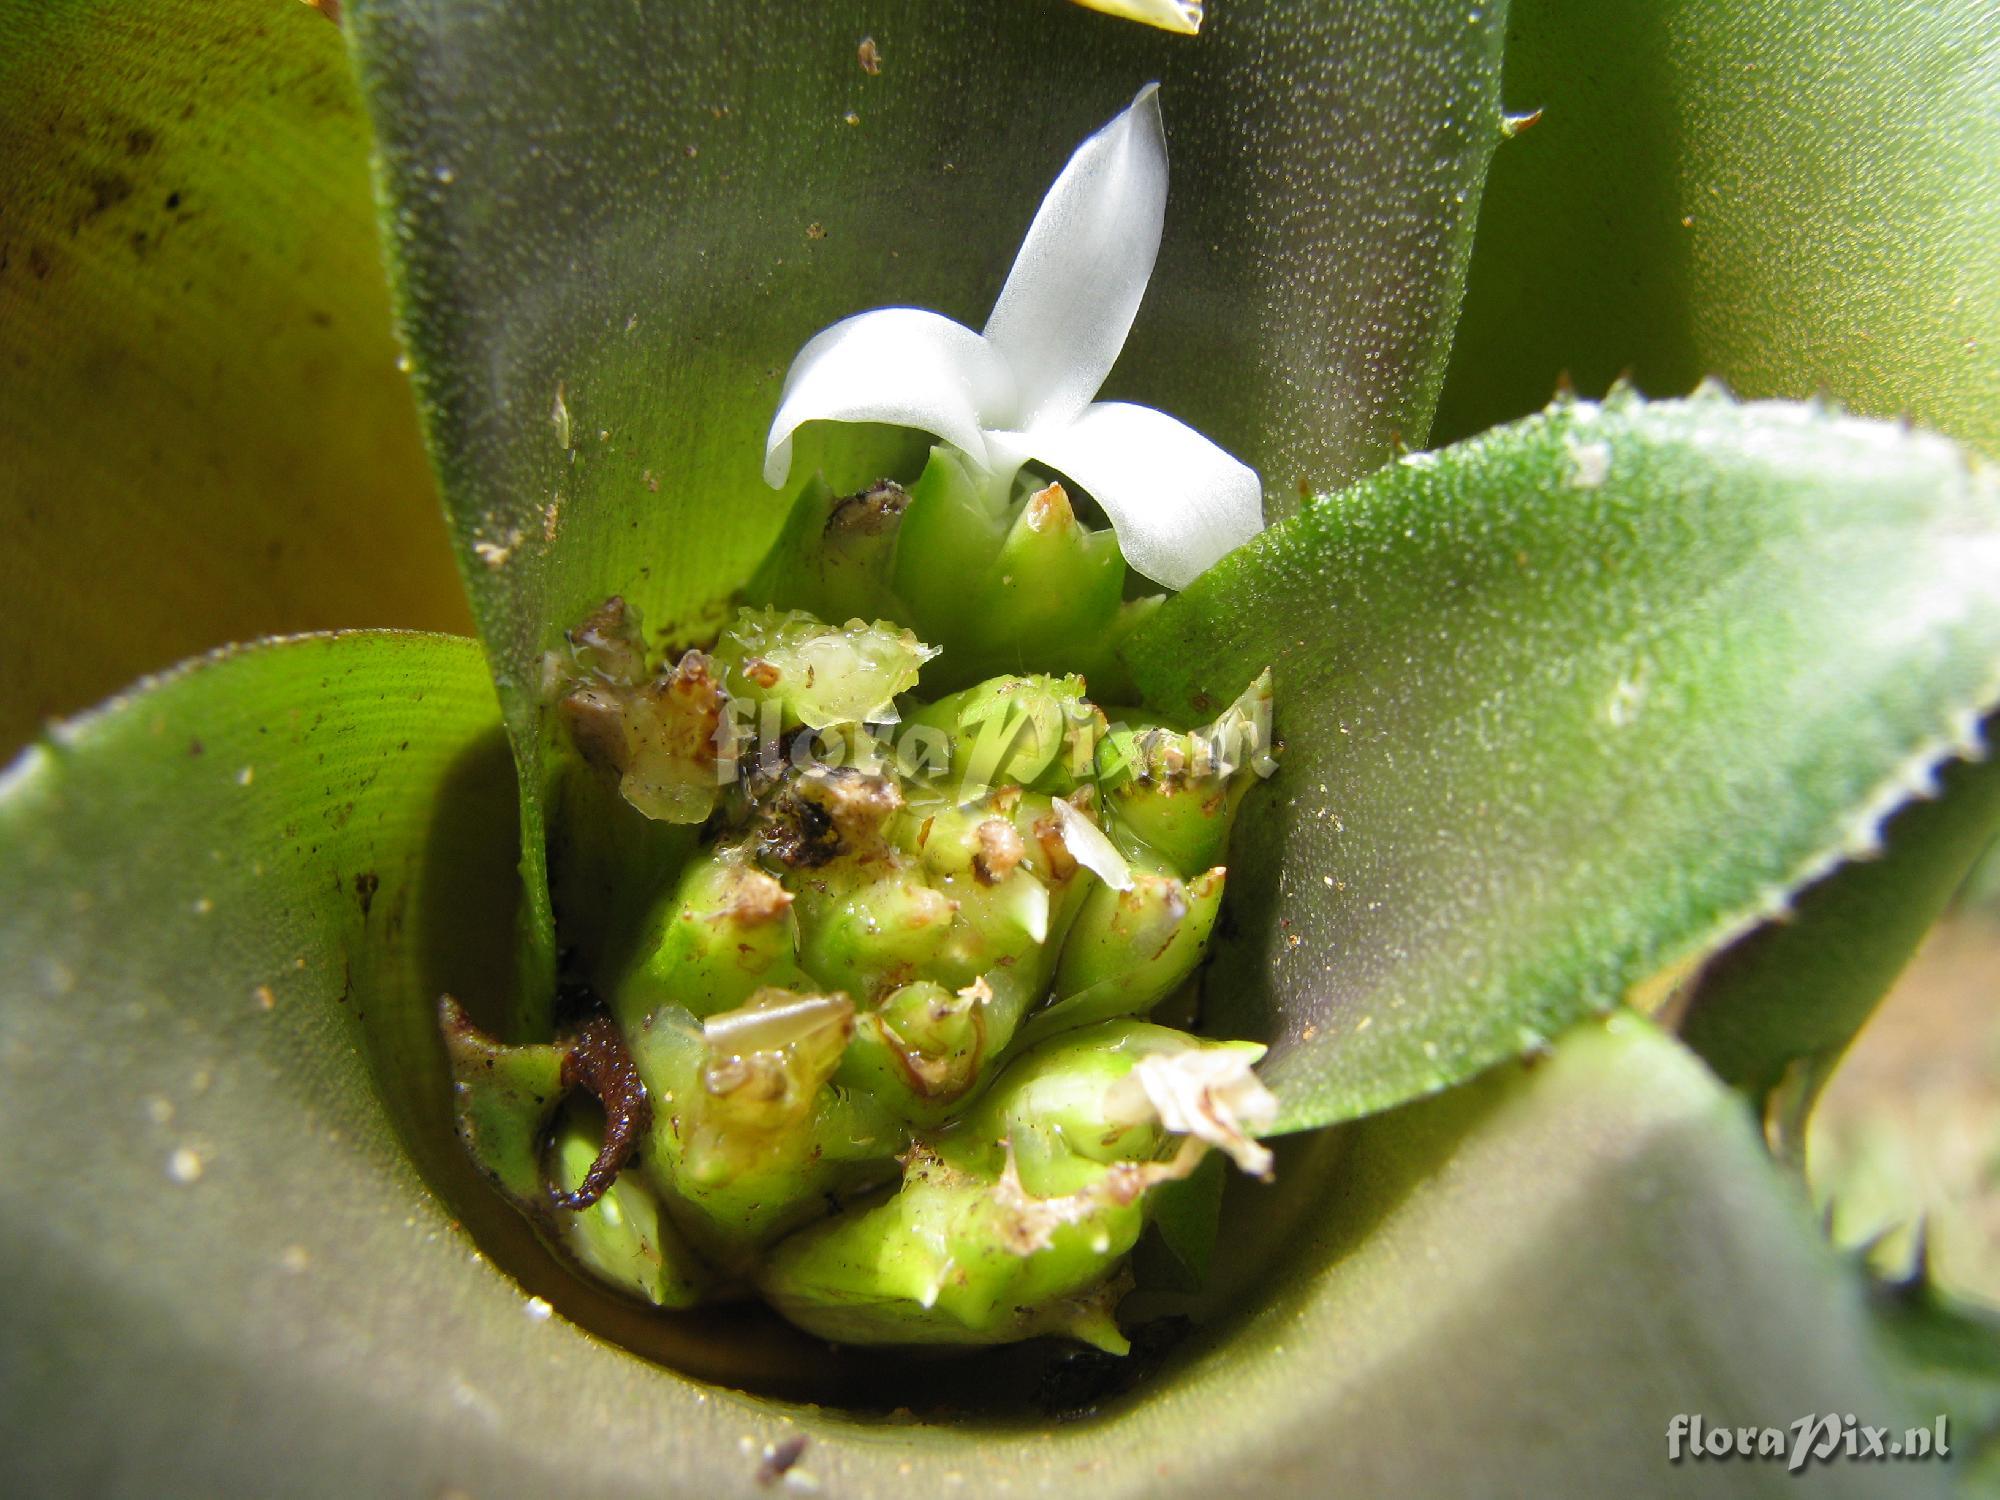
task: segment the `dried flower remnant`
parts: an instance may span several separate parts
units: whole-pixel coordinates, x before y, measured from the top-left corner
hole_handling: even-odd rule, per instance
[[[652,1123],[652,1108],[620,1032],[608,1016],[598,1015],[583,1025],[568,1043],[558,1080],[563,1088],[582,1087],[602,1105],[606,1122],[603,1141],[578,1187],[555,1193],[557,1207],[573,1210],[589,1207],[608,1189]]]

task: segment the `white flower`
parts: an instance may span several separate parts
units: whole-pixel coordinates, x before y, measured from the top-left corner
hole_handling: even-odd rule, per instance
[[[1041,204],[985,327],[979,334],[934,312],[911,308],[883,308],[847,318],[810,339],[791,366],[767,441],[765,478],[775,488],[787,481],[794,431],[813,420],[881,422],[927,430],[955,446],[1001,483],[1031,459],[1061,472],[1103,506],[1130,566],[1168,587],[1181,588],[1262,527],[1261,487],[1256,473],[1185,424],[1151,407],[1092,401],[1125,342],[1155,263],[1164,221],[1168,162],[1155,84],[1145,87],[1130,107],[1078,147]]]

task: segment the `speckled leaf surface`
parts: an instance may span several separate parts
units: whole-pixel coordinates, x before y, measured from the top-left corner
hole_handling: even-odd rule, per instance
[[[1505,88],[1510,109],[1544,108],[1543,120],[1497,155],[1485,202],[1460,335],[1439,416],[1439,437],[1453,440],[1539,407],[1563,370],[1593,394],[1624,369],[1651,395],[1678,395],[1713,373],[1747,396],[1805,398],[1826,390],[1867,415],[1912,417],[1992,455],[2000,454],[2000,17],[1987,0],[1756,0],[1719,6],[1702,0],[1517,0],[1510,13]]]
[[[1497,134],[1501,6],[1232,3],[1189,39],[1056,4],[744,6],[735,0],[488,0],[446,7],[363,0],[345,14],[376,126],[403,320],[461,562],[524,765],[536,765],[538,655],[589,607],[618,591],[670,636],[699,635],[774,537],[785,508],[758,473],[783,371],[803,341],[844,314],[907,303],[980,325],[1044,190],[1073,148],[1151,80],[1161,80],[1173,175],[1165,241],[1146,305],[1105,394],[1167,408],[1261,469],[1274,512],[1295,508],[1300,483],[1344,483],[1427,427],[1458,302],[1481,180]],[[821,457],[837,480],[863,480],[916,455],[876,431]],[[874,40],[877,72],[860,64],[862,38]]]
[[[415,1039],[437,987],[492,994],[512,899],[510,776],[476,650],[435,638],[364,636],[291,642],[215,658],[112,704],[23,761],[0,792],[5,950],[18,955],[0,1011],[0,1123],[16,1146],[0,1169],[0,1297],[10,1338],[0,1382],[10,1473],[32,1493],[210,1493],[757,1496],[766,1447],[805,1437],[796,1467],[830,1494],[1035,1493],[1262,1495],[1341,1478],[1362,1488],[1560,1487],[1583,1476],[1637,1495],[1695,1493],[1707,1475],[1661,1461],[1666,1419],[1689,1408],[1748,1423],[1824,1409],[1902,1415],[1869,1375],[1861,1311],[1734,1101],[1678,1046],[1634,1019],[1573,1033],[1544,1060],[1331,1136],[1287,1143],[1285,1171],[1325,1185],[1292,1205],[1285,1269],[1257,1280],[1257,1308],[1088,1421],[870,1420],[734,1394],[637,1359],[528,1298],[533,1290],[591,1323],[589,1297],[508,1242],[507,1211],[454,1183],[440,1147],[441,1080]],[[1855,1466],[1826,1479],[1838,1493],[1909,1493],[1910,1474]],[[680,1350],[687,1363],[742,1375],[744,1353],[713,1344]],[[1776,1468],[1742,1474],[1745,1484],[1791,1485]],[[524,1289],[497,1262],[528,1267]]]
[[[1294,1128],[1377,1109],[1464,1077],[1740,933],[1842,857],[1870,849],[1880,819],[1927,784],[1933,763],[1976,742],[1976,720],[2000,691],[2000,487],[1947,441],[1805,407],[1705,396],[1679,403],[1569,403],[1464,445],[1411,458],[1271,531],[1168,604],[1134,645],[1134,667],[1150,698],[1197,714],[1268,663],[1276,672],[1282,770],[1247,802],[1236,836],[1232,915],[1208,991],[1218,1024],[1276,1042],[1265,1071]]]
[[[0,0],[0,524],[7,540],[0,550],[0,754],[12,755],[45,715],[77,711],[142,673],[219,644],[269,632],[361,625],[469,629],[395,344],[368,176],[368,129],[335,26],[294,0],[188,0],[165,7],[103,0]]]

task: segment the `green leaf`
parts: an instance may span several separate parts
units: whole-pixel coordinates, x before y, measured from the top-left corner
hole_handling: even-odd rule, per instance
[[[1974,742],[1976,719],[2000,691],[2000,486],[1944,440],[1792,405],[1739,406],[1711,393],[1683,403],[1569,403],[1473,442],[1408,460],[1265,534],[1164,607],[1135,637],[1132,665],[1149,700],[1198,717],[1267,664],[1275,673],[1281,770],[1245,802],[1234,847],[1259,853],[1231,873],[1233,928],[1220,945],[1210,1011],[1227,1034],[1272,1035],[1265,1073],[1294,1129],[1365,1112],[1456,1081],[1740,934],[1841,858],[1868,850],[1880,819],[1922,788],[1934,763]]]
[[[660,1490],[754,1497],[765,1452],[804,1435],[799,1467],[833,1493],[939,1494],[965,1481],[1061,1492],[1085,1471],[1107,1496],[1270,1492],[1334,1468],[1362,1487],[1533,1490],[1581,1475],[1640,1495],[1685,1487],[1662,1453],[1672,1412],[1768,1423],[1823,1409],[1901,1420],[1865,1372],[1858,1305],[1759,1149],[1740,1108],[1677,1046],[1631,1018],[1564,1039],[1549,1059],[1335,1134],[1286,1143],[1281,1176],[1318,1194],[1239,1185],[1217,1263],[1255,1303],[1091,1423],[925,1421],[895,1427],[745,1397],[630,1356],[600,1332],[729,1382],[786,1380],[853,1402],[856,1369],[824,1347],[781,1346],[800,1366],[773,1375],[770,1340],[742,1322],[632,1317],[548,1264],[450,1154],[438,1044],[414,1045],[438,986],[490,997],[505,984],[512,789],[477,651],[465,642],[387,635],[313,639],[231,653],[145,688],[34,750],[0,788],[0,941],[12,955],[0,1017],[0,1125],[12,1147],[0,1184],[0,1303],[10,1335],[0,1394],[10,1474],[29,1492],[236,1493],[284,1482],[289,1492],[619,1496]],[[1286,1271],[1269,1277],[1245,1239],[1260,1233],[1293,1242]],[[465,1230],[567,1315],[553,1318]],[[949,1389],[955,1367],[931,1364],[916,1379]]]
[[[1178,1419],[1214,1431],[1208,1470],[1174,1468],[1175,1478],[1242,1494],[1323,1484],[1330,1471],[1352,1493],[1603,1494],[1796,1493],[1797,1480],[1778,1463],[1670,1464],[1665,1437],[1674,1415],[1699,1413],[1710,1426],[1785,1425],[1812,1412],[1853,1412],[1860,1421],[1898,1426],[1927,1416],[1880,1382],[1858,1289],[1815,1236],[1793,1183],[1779,1180],[1743,1110],[1686,1052],[1635,1017],[1624,1015],[1573,1030],[1539,1061],[1503,1068],[1452,1092],[1358,1122],[1339,1134],[1346,1150],[1324,1210],[1301,1227],[1295,1269],[1262,1285],[1247,1325],[1145,1414],[1162,1427]],[[1841,1474],[1860,1494],[1936,1493],[1940,1477],[1933,1466],[1850,1465]],[[1255,1459],[1212,1413],[1250,1402],[1263,1416]]]
[[[734,0],[643,6],[623,0],[513,0],[469,7],[359,0],[346,15],[376,126],[400,309],[456,542],[527,782],[530,856],[541,846],[539,655],[592,606],[619,591],[671,638],[700,637],[779,531],[787,505],[761,481],[762,442],[786,367],[806,338],[845,315],[880,304],[918,304],[981,325],[1043,191],[1074,147],[1151,79],[1162,79],[1175,178],[1166,241],[1139,324],[1106,393],[1167,408],[1261,469],[1275,513],[1293,508],[1299,482],[1342,483],[1383,461],[1396,437],[1425,431],[1442,371],[1484,168],[1497,137],[1501,6],[1232,4],[1195,40],[1113,25],[1077,8],[1047,4],[746,6]],[[868,429],[818,457],[846,488],[896,466],[913,478],[924,447]],[[879,45],[879,74],[856,58],[864,34]]]
[[[1746,1091],[1760,1109],[1768,1109],[1779,1146],[1802,1151],[1803,1127],[1814,1100],[1853,1038],[1944,909],[2000,823],[2000,758],[1946,767],[1939,797],[1906,807],[1885,826],[1882,854],[1849,864],[1801,893],[1785,919],[1763,926],[1716,955],[1691,982],[1679,1034],[1727,1082]]]
[[[12,755],[47,714],[77,711],[147,671],[231,640],[277,631],[360,625],[469,629],[394,341],[368,177],[368,130],[335,27],[294,0],[206,0],[162,6],[103,0],[0,0],[0,181],[7,183],[0,241],[0,370],[5,370],[6,420],[0,423],[0,525],[7,538],[0,634],[0,755]]]
[[[1678,394],[1713,373],[1747,396],[1807,397],[1825,389],[1867,415],[1913,417],[1994,457],[2000,450],[2000,121],[2000,13],[1984,0],[1756,0],[1719,6],[1700,0],[1516,0],[1507,35],[1506,95],[1513,109],[1544,108],[1542,121],[1499,152],[1482,215],[1463,322],[1438,420],[1440,437],[1460,437],[1539,407],[1563,370],[1593,393],[1624,369],[1654,395]]]
[[[1871,1284],[1869,1307],[1891,1371],[1909,1394],[1909,1405],[1920,1414],[1944,1414],[1962,1494],[2000,1495],[2000,1315],[1990,1308],[1941,1295],[1920,1269],[1906,1281]]]

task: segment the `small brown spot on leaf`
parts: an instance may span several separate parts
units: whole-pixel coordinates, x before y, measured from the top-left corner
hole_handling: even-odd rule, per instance
[[[767,1445],[756,1473],[757,1483],[767,1486],[776,1484],[798,1463],[808,1444],[808,1436],[800,1432],[775,1444]]]

